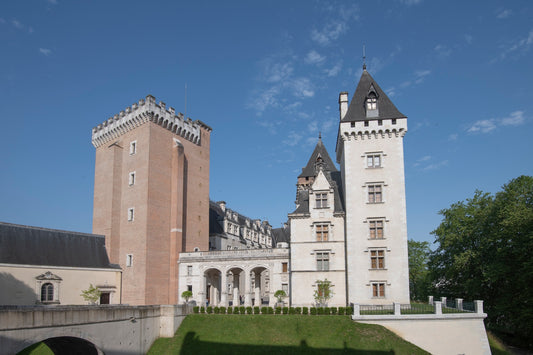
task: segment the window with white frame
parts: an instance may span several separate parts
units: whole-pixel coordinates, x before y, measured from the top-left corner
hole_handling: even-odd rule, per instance
[[[192,265],[188,265],[187,268],[187,276],[192,276],[193,270],[193,269]]]
[[[317,253],[316,251],[317,269],[319,271],[328,271],[329,267],[330,253],[326,251],[318,251]]]
[[[129,173],[129,177],[128,181],[130,187],[131,186],[135,185],[136,177],[136,172],[134,171],[135,172],[131,172]]]
[[[329,235],[329,224],[325,224],[321,223],[323,224],[317,224],[315,225],[316,241],[328,241]]]
[[[131,143],[130,141],[129,154],[131,155],[135,155],[137,151],[137,141],[132,141]]]
[[[289,292],[289,289],[288,284],[284,283],[283,285],[282,283],[282,289],[285,293],[287,296]]]
[[[384,237],[384,231],[383,227],[385,222],[381,219],[377,219],[375,220],[370,220],[368,221],[369,227],[369,231],[370,239],[383,239]]]
[[[315,193],[316,208],[327,208],[328,206],[328,201],[327,197],[328,193],[326,192],[321,192],[319,193]]]
[[[367,110],[376,110],[377,108],[377,99],[375,94],[373,93],[371,93],[367,99],[366,102],[366,106]]]
[[[128,221],[133,221],[134,219],[134,208],[129,208],[128,211]]]
[[[374,250],[370,250],[371,269],[385,269],[385,250],[381,249],[378,249]]]
[[[54,300],[54,287],[52,283],[48,282],[44,283],[41,287],[41,301],[42,303],[46,303],[53,302]]]
[[[381,184],[376,184],[374,185],[369,185],[367,186],[368,192],[368,202],[371,203],[381,203],[383,200],[382,192],[383,188]]]
[[[385,298],[385,289],[386,285],[385,282],[375,282],[371,284],[372,290],[372,297],[375,298]]]
[[[126,257],[126,267],[132,267],[133,265],[133,254],[127,254]]]
[[[379,168],[382,166],[381,155],[382,154],[369,154],[366,156],[367,160],[367,168]]]

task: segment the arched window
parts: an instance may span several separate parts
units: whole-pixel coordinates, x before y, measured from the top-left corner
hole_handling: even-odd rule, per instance
[[[54,287],[52,283],[46,283],[42,285],[41,290],[41,302],[52,302],[54,299]]]

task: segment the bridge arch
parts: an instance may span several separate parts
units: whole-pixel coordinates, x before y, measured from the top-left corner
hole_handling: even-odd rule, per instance
[[[57,335],[45,338],[39,337],[27,340],[25,342],[21,342],[17,349],[15,349],[15,354],[27,349],[34,347],[41,343],[45,344],[54,354],[59,355],[77,354],[96,355],[104,355],[104,352],[95,344],[96,340],[89,337],[91,339],[86,339],[83,337],[72,335],[68,330],[64,330],[64,335]]]

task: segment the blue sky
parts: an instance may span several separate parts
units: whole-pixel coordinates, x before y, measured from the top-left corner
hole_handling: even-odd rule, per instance
[[[408,120],[409,130],[404,139],[408,234],[411,239],[434,241],[430,233],[441,221],[438,211],[473,195],[476,189],[494,193],[509,180],[523,174],[533,175],[533,82],[533,3],[529,1],[435,1],[424,0],[334,1],[125,1],[7,0],[0,3],[0,114],[2,125],[0,136],[0,221],[87,232],[92,230],[92,199],[94,175],[94,149],[90,142],[92,128],[150,93],[182,113],[185,109],[185,88],[187,84],[187,115],[212,125],[210,196],[215,200],[225,200],[231,208],[250,217],[268,219],[277,228],[294,208],[296,178],[316,145],[319,130],[333,160],[337,133],[339,91],[348,91],[351,99],[362,70],[361,50],[365,43],[368,70]]]

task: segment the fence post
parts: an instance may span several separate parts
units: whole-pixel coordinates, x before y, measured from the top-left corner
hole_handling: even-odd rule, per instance
[[[432,296],[428,296],[428,304],[433,305],[434,303],[434,297]]]
[[[442,315],[442,302],[440,301],[435,301],[434,303],[435,309],[434,307],[435,311],[435,314],[438,315]]]
[[[447,306],[447,297],[441,297],[441,300],[442,306],[446,308]]]
[[[475,305],[475,309],[476,313],[481,314],[483,313],[483,301],[481,300],[476,300],[474,301]]]
[[[463,309],[463,299],[461,298],[457,298],[456,301],[456,306],[458,310],[462,311]]]
[[[358,304],[353,304],[353,316],[360,316],[360,305]]]
[[[394,315],[399,315],[397,316],[401,315],[401,304],[399,303],[393,303],[394,311]]]

